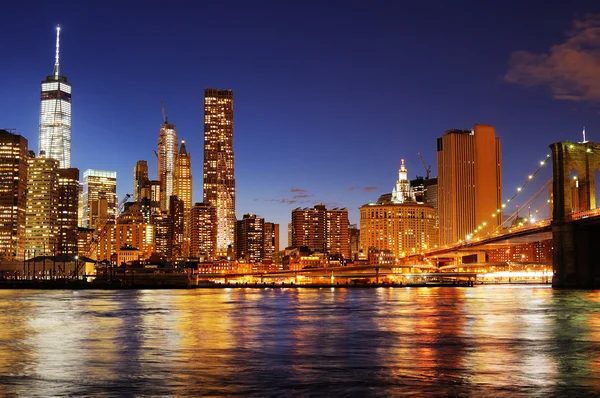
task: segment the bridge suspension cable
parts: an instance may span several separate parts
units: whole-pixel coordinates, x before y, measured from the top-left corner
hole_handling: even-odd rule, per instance
[[[465,237],[465,240],[470,240],[485,229],[486,225],[491,222],[501,214],[503,209],[516,198],[516,197],[540,172],[547,163],[551,155],[547,154],[545,159],[539,162],[540,164],[533,174],[528,175],[527,179],[522,185],[517,188],[516,193],[501,205],[501,208],[498,208],[487,221],[483,222],[476,227],[474,231],[469,234]],[[502,221],[499,225],[503,225]]]
[[[522,208],[526,208],[530,207],[532,203],[543,194],[553,181],[550,179],[533,195],[522,205]],[[518,209],[508,217],[501,223],[500,223],[492,233],[496,233],[499,230],[503,228],[503,226],[518,219],[519,209]],[[525,221],[531,221],[534,215],[535,215],[540,211],[543,206],[547,205],[548,201],[545,201],[543,205],[539,208],[535,210],[534,214],[532,216],[531,214],[524,218]]]

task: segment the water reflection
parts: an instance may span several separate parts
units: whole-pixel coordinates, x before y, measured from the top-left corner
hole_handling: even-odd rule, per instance
[[[485,286],[473,288],[283,289],[251,289],[139,291],[0,291],[0,384],[4,394],[27,396],[95,395],[111,396],[134,395],[282,395],[303,396],[310,394],[387,396],[408,393],[489,396],[524,394],[553,395],[600,395],[600,376],[594,373],[600,364],[600,293],[580,291],[554,291],[547,287]]]

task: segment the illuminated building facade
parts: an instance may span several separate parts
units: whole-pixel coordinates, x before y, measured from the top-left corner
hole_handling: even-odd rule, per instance
[[[403,257],[407,255],[420,253],[429,248],[434,248],[438,241],[438,230],[435,209],[431,206],[414,202],[409,202],[398,204],[392,202],[385,204],[368,204],[360,207],[360,250],[365,253],[372,247],[382,251],[389,250],[397,258]]]
[[[182,140],[177,157],[174,181],[174,195],[183,202],[184,208],[184,233],[182,251],[182,255],[186,257],[189,256],[190,246],[190,217],[192,205],[192,185],[191,164],[190,153],[188,155],[184,139]]]
[[[149,198],[150,196],[149,188],[148,169],[147,161],[143,160],[138,160],[134,168],[134,187],[133,191],[134,201],[138,202],[145,198]]]
[[[170,124],[165,116],[164,122],[160,127],[157,157],[157,178],[160,183],[161,197],[161,209],[168,212],[170,200],[170,196],[173,195],[175,166],[177,154],[177,147],[176,128],[175,124]]]
[[[265,255],[265,240],[264,219],[252,214],[244,214],[242,219],[236,221],[236,258],[245,260],[249,263],[260,263],[263,259]]]
[[[57,253],[62,254],[77,254],[78,228],[78,208],[80,184],[79,183],[79,171],[76,167],[75,168],[59,169],[58,190],[58,207],[57,230]]]
[[[26,138],[20,135],[14,134],[6,130],[0,130],[0,259],[14,258],[23,259],[25,247],[27,197],[27,174],[28,142]]]
[[[123,262],[129,262],[133,259],[148,259],[155,250],[155,226],[144,222],[143,215],[137,203],[133,203],[118,217],[116,225],[110,225],[102,236],[98,246],[98,261],[111,259],[111,255],[117,253],[119,260],[119,264]],[[124,257],[125,253],[129,253],[132,257]]]
[[[413,191],[406,177],[407,173],[403,160],[399,173],[399,179],[392,194],[382,195],[376,204],[370,203],[359,208],[360,218],[359,251],[363,253],[371,253],[376,252],[378,257],[382,253],[389,257],[390,252],[396,259],[407,255],[420,253],[424,250],[435,247],[438,242],[438,226],[435,208],[427,204],[417,202]]]
[[[448,130],[437,142],[438,192],[438,205],[440,245],[450,245],[462,240],[468,240],[477,228],[481,227],[478,237],[492,231],[501,223],[502,210],[502,171],[500,139],[496,137],[494,127],[485,125],[476,124],[473,130]]]
[[[59,175],[58,171],[59,161],[48,157],[35,157],[32,152],[28,161],[27,194],[26,229],[26,249],[28,258],[38,255],[53,254],[57,249],[57,231],[59,192],[58,186],[59,182]]]
[[[184,205],[183,201],[172,195],[169,200],[169,217],[168,244],[167,256],[175,259],[179,259],[183,257],[184,234]]]
[[[350,247],[348,229],[349,224],[348,219],[348,213],[347,209],[337,209],[327,210],[325,205],[320,204],[310,208],[297,208],[292,211],[291,236],[291,246],[298,247],[306,246],[312,251],[321,253],[332,254],[341,254],[346,258],[350,258]]]
[[[71,146],[71,86],[67,81],[65,76],[60,75],[59,58],[59,42],[60,28],[58,25],[56,40],[56,54],[53,74],[47,77],[41,84],[41,97],[40,120],[38,147],[38,153],[50,158],[57,159],[61,168],[70,168]]]
[[[205,89],[204,96],[204,182],[203,186],[204,202],[210,204],[216,208],[217,216],[217,255],[224,256],[233,248],[236,228],[235,201],[236,194],[235,189],[233,139],[233,90]]]
[[[116,193],[117,174],[113,171],[97,170],[89,169],[84,172],[83,178],[82,199],[82,226],[85,228],[96,228],[106,222],[115,222],[117,215],[118,205]]]
[[[279,252],[280,248],[279,239],[279,224],[274,223],[270,222],[264,222],[264,258],[269,259],[273,259],[274,253]]]
[[[216,256],[217,235],[216,232],[217,221],[216,216],[216,208],[208,203],[195,203],[191,210],[191,219],[190,223],[191,235],[191,245],[190,256],[206,260],[213,260]]]

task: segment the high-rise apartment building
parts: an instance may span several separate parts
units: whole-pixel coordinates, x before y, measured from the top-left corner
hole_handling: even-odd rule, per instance
[[[244,214],[242,219],[236,221],[236,255],[238,259],[243,259],[250,263],[260,263],[264,257],[265,250],[265,242],[264,219],[252,214]]]
[[[56,49],[55,62],[53,74],[48,76],[41,84],[41,97],[40,122],[38,148],[39,155],[44,156],[58,160],[61,168],[70,168],[71,146],[71,86],[67,81],[67,77],[60,75],[59,54],[59,48],[60,26],[57,26],[56,35]]]
[[[169,216],[168,245],[167,255],[173,259],[179,259],[183,257],[184,235],[184,204],[182,200],[179,200],[176,196],[172,195],[169,199]]]
[[[341,254],[346,258],[350,258],[350,250],[348,230],[349,223],[347,209],[337,209],[327,210],[325,205],[320,204],[310,208],[297,208],[292,211],[291,236],[292,240],[291,245],[295,247],[308,247],[311,251],[329,254]]]
[[[27,191],[27,174],[28,142],[26,138],[20,135],[12,133],[6,130],[0,130],[0,259],[24,258],[26,227]]]
[[[433,206],[415,200],[415,193],[408,184],[406,167],[402,164],[399,173],[399,178],[396,186],[402,186],[401,190],[395,190],[392,194],[382,195],[376,203],[370,203],[359,208],[360,214],[360,230],[355,232],[359,240],[359,252],[368,253],[373,251],[382,252],[388,251],[392,253],[393,257],[397,258],[420,253],[427,249],[434,248],[438,241],[438,229],[436,211]],[[401,195],[394,194],[400,191]]]
[[[478,236],[484,236],[495,229],[501,222],[502,213],[498,211],[502,204],[502,168],[500,139],[496,137],[494,127],[485,125],[476,124],[473,130],[449,130],[437,140],[438,194],[438,205],[440,245],[448,245],[463,240],[468,240],[475,229],[482,226]]]
[[[26,229],[26,251],[29,252],[27,257],[33,257],[37,255],[47,255],[57,251],[58,213],[59,191],[59,161],[45,156],[35,157],[32,151],[28,163],[27,192]]]
[[[264,236],[265,240],[264,247],[264,258],[272,259],[274,254],[280,250],[279,237],[279,224],[274,223],[270,222],[264,222]]]
[[[57,230],[57,253],[64,254],[76,254],[78,245],[78,214],[79,192],[80,188],[79,179],[79,171],[76,167],[66,169],[58,169],[59,176],[58,181],[58,207]]]
[[[118,203],[116,193],[117,173],[112,171],[88,169],[83,173],[82,206],[83,210],[82,223],[84,228],[91,228],[95,229],[107,222],[115,222],[117,217]]]
[[[200,258],[206,260],[210,260],[215,259],[216,253],[217,238],[216,229],[217,225],[216,214],[216,208],[208,203],[195,203],[191,210],[190,232],[191,244],[190,256]]]
[[[161,209],[168,212],[170,201],[170,196],[173,195],[175,169],[177,154],[177,147],[176,128],[175,124],[169,123],[163,106],[163,111],[164,123],[160,125],[157,156],[157,178],[160,183],[161,193]]]
[[[133,194],[135,202],[139,202],[150,195],[149,189],[148,168],[147,161],[143,160],[138,160],[134,168],[134,185]]]
[[[236,225],[235,204],[234,154],[233,149],[233,90],[205,89],[204,96],[204,182],[203,186],[204,202],[210,204],[216,208],[217,216],[217,255],[222,256],[227,255],[228,250],[234,246],[235,230]]]

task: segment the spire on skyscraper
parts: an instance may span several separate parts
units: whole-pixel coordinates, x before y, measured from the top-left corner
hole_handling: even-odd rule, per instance
[[[57,80],[60,74],[59,57],[59,46],[60,28],[60,24],[58,24],[56,28],[56,49],[55,62],[53,74]]]

